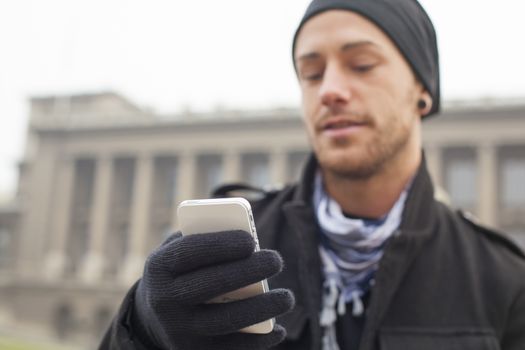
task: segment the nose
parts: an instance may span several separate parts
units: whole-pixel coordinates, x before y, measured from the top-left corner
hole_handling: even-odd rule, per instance
[[[323,76],[323,80],[319,91],[319,96],[323,105],[329,108],[340,106],[345,104],[351,99],[351,92],[348,80],[341,68],[340,68],[335,65],[327,66]]]

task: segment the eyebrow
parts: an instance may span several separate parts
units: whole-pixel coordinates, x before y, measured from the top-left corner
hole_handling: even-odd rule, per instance
[[[341,48],[341,51],[348,51],[357,48],[365,46],[377,46],[376,44],[370,41],[359,41],[357,42],[352,42],[344,44]]]
[[[370,41],[358,41],[356,42],[349,42],[342,45],[340,49],[343,52],[350,51],[354,49],[366,46],[377,46],[376,44]],[[297,62],[304,61],[311,61],[319,58],[320,54],[316,52],[311,52],[298,56],[295,61]]]

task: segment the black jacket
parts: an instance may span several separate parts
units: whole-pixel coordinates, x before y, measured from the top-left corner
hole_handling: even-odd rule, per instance
[[[389,240],[379,267],[366,314],[366,320],[359,350],[487,350],[492,349],[525,350],[525,254],[504,236],[479,225],[435,200],[431,181],[423,161],[409,192],[400,228]],[[301,182],[281,190],[268,193],[263,198],[252,203],[261,247],[279,250],[285,262],[284,271],[269,281],[270,288],[290,288],[296,295],[296,306],[293,311],[279,318],[278,322],[287,329],[287,339],[274,350],[319,350],[322,331],[319,325],[318,316],[321,306],[321,286],[322,280],[318,250],[319,233],[311,202],[313,180],[316,164],[313,158],[307,166]],[[101,345],[101,349],[142,349],[134,340],[128,320],[131,311],[133,288],[124,301],[121,309]]]

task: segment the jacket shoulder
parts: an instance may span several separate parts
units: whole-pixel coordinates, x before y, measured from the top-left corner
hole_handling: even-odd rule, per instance
[[[520,246],[519,246],[509,237],[506,234],[485,226],[481,224],[478,218],[473,214],[467,211],[462,210],[458,210],[457,213],[460,218],[463,222],[477,233],[482,235],[486,237],[490,240],[505,248],[511,252],[515,255],[519,256],[520,258],[525,259],[525,253]]]
[[[248,200],[251,204],[254,211],[258,211],[269,206],[272,207],[277,203],[285,201],[293,194],[296,187],[296,184],[280,185],[274,185],[262,187],[258,187],[243,183],[232,183],[228,184],[225,184],[218,187],[211,193],[214,198],[236,197],[242,197]]]

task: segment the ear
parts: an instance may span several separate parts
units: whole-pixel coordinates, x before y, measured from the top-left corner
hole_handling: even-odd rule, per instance
[[[421,115],[421,117],[425,117],[428,113],[429,114],[432,109],[433,100],[429,93],[425,90],[423,90],[419,99],[418,98],[418,103],[417,108],[418,108]]]

